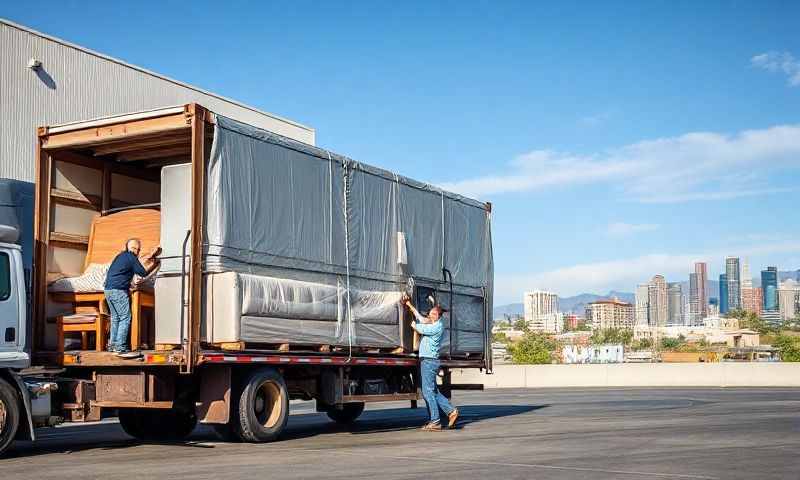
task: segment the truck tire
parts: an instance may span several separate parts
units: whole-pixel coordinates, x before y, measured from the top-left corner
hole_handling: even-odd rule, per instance
[[[19,397],[15,389],[8,383],[4,379],[0,378],[0,456],[8,448],[14,439],[19,425],[20,417],[20,406]]]
[[[363,411],[365,406],[364,402],[343,403],[341,410],[335,406],[331,406],[327,408],[326,412],[329,418],[335,422],[341,424],[352,424],[360,416]]]
[[[148,441],[180,441],[189,436],[197,424],[197,418],[193,411],[181,408],[171,409],[120,409],[118,413],[120,424],[127,434],[139,440]]]
[[[234,399],[231,423],[232,431],[244,442],[268,442],[277,439],[283,431],[288,420],[289,412],[289,398],[286,384],[281,374],[273,368],[263,368],[252,372],[243,383],[240,393]]]

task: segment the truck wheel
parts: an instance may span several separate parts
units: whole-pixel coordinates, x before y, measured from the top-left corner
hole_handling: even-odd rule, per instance
[[[15,437],[19,425],[20,413],[20,406],[18,396],[16,390],[4,380],[0,378],[0,455],[8,448]]]
[[[240,394],[234,400],[232,426],[233,430],[242,441],[249,442],[268,442],[277,439],[285,427],[288,420],[289,410],[289,398],[286,384],[281,374],[273,368],[264,368],[252,372],[243,384]]]
[[[153,409],[120,409],[118,415],[121,426],[127,434],[137,439],[145,441],[180,441],[190,435],[197,423],[197,418],[193,411],[180,408],[167,409],[169,410]]]
[[[351,403],[347,403],[343,404],[341,410],[335,406],[331,406],[327,408],[326,412],[329,418],[335,422],[341,424],[351,424],[360,416],[363,411],[365,406],[364,402],[355,402]]]

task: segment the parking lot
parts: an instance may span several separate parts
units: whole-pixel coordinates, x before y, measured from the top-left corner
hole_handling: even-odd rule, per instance
[[[115,422],[39,430],[40,442],[17,444],[0,463],[5,478],[120,478],[189,477],[197,479],[240,478],[301,479],[307,478],[388,479],[416,477],[450,479],[525,478],[550,479],[675,478],[697,479],[722,478],[800,478],[800,389],[586,389],[530,390],[507,389],[455,394],[464,418],[457,430],[426,434],[416,429],[425,419],[425,409],[410,410],[406,404],[374,405],[350,428],[333,424],[308,402],[295,403],[285,438],[274,444],[236,444],[219,442],[209,429],[199,428],[188,443],[167,445],[141,444],[126,436]]]

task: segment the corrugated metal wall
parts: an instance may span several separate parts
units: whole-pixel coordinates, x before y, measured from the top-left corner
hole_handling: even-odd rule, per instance
[[[36,127],[196,102],[215,112],[270,131],[313,145],[315,141],[315,133],[313,129],[249,108],[91,53],[0,21],[0,178],[34,181]],[[42,61],[42,67],[38,72],[26,67],[31,57]]]

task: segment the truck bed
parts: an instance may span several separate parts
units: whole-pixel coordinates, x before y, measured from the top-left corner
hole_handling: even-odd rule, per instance
[[[351,356],[344,353],[292,352],[283,352],[264,350],[250,350],[238,352],[229,352],[207,349],[200,352],[197,364],[242,364],[259,363],[277,365],[295,365],[299,364],[316,365],[337,365],[341,366],[356,365],[415,366],[419,360],[416,356],[359,353]],[[61,353],[53,352],[41,352],[34,357],[35,364],[53,367],[132,367],[151,366],[177,367],[183,363],[184,355],[181,350],[164,351],[150,350],[143,350],[140,357],[133,359],[122,358],[111,352],[73,350]],[[441,361],[443,367],[458,368],[484,368],[482,359],[445,359]]]

